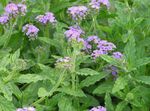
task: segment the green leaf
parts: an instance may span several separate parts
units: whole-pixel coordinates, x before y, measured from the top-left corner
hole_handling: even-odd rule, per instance
[[[5,97],[0,96],[0,111],[15,111],[16,109],[12,102],[9,101],[4,98]]]
[[[150,76],[137,76],[139,77],[135,77],[135,80],[142,83],[149,85],[150,85]]]
[[[45,37],[38,37],[39,40],[44,42],[50,45],[54,45],[55,46],[54,42],[52,42],[54,41],[49,38]]]
[[[116,108],[115,111],[123,111],[126,107],[128,103],[125,101],[123,101],[119,103]]]
[[[17,85],[13,83],[9,83],[12,91],[15,96],[19,98],[17,99],[21,99],[22,94],[20,90]]]
[[[84,107],[97,106],[99,105],[99,101],[96,99],[97,98],[90,95],[85,95],[88,97],[85,97],[79,98],[80,103],[82,103]]]
[[[124,50],[126,59],[128,64],[127,65],[129,71],[133,70],[134,66],[135,68],[136,62],[136,49],[135,45],[136,47],[135,40],[134,36],[133,36],[131,37],[130,37],[129,41],[126,45]]]
[[[107,92],[111,92],[112,91],[113,83],[109,82],[105,82],[103,83],[96,88],[95,89],[93,92],[93,94],[103,94]]]
[[[105,105],[108,111],[114,111],[114,108],[112,102],[111,97],[109,93],[106,93],[105,98]]]
[[[10,82],[4,85],[2,82],[1,85],[2,85],[0,91],[1,92],[2,92],[4,96],[8,101],[12,101],[12,94],[13,94],[17,97],[18,97],[19,100],[21,97],[21,91],[19,89],[14,83]]]
[[[121,77],[117,78],[117,80],[115,82],[114,86],[112,90],[112,93],[115,93],[125,88],[126,85],[128,85],[128,82],[125,77]]]
[[[10,62],[9,55],[4,55],[6,56],[2,58],[0,62],[0,66],[1,68],[5,68]]]
[[[72,104],[72,100],[69,98],[62,96],[64,97],[61,97],[58,103],[59,111],[76,111]]]
[[[43,97],[48,96],[49,92],[47,92],[45,88],[41,87],[40,89],[39,87],[38,95],[39,97]]]
[[[63,88],[59,88],[58,91],[71,95],[77,97],[86,97],[86,96],[83,91],[79,89],[73,90],[70,88],[65,87]]]
[[[107,76],[107,74],[103,73],[99,73],[99,75],[95,75],[87,77],[87,78],[82,81],[81,80],[80,86],[83,87],[87,87],[97,82],[98,81],[99,81]]]
[[[92,75],[90,76],[95,75],[99,75],[100,73],[96,71],[89,68],[84,68],[77,71],[78,76],[79,75],[83,75],[85,76]]]
[[[150,57],[144,57],[146,58],[138,59],[136,62],[136,67],[140,67],[144,65],[146,65],[150,63]]]
[[[2,14],[4,9],[1,3],[0,4],[0,16]]]
[[[20,49],[18,49],[15,53],[11,55],[11,61],[14,62],[18,59],[19,59],[20,53]]]
[[[22,104],[31,104],[36,100],[38,99],[38,94],[37,94],[40,87],[42,87],[42,82],[38,81],[40,82],[32,83],[31,82],[28,86],[28,87],[25,88],[22,92]]]
[[[22,75],[18,77],[16,81],[20,83],[27,83],[36,82],[41,80],[45,80],[48,79],[40,75],[32,74],[24,74],[26,75]]]
[[[124,65],[124,61],[123,60],[119,60],[112,57],[113,56],[105,55],[101,55],[101,58],[107,62],[122,69],[126,70],[126,66]]]
[[[4,95],[4,96],[8,101],[12,101],[12,93],[13,93],[9,84],[5,84],[1,89],[1,91]]]

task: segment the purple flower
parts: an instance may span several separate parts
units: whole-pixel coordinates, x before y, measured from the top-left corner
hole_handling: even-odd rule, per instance
[[[26,107],[22,108],[19,108],[15,111],[35,111],[37,110],[33,107]]]
[[[18,10],[20,13],[20,14],[24,16],[26,14],[27,10],[27,6],[24,4],[20,4],[22,3],[18,4],[17,3],[18,9]]]
[[[110,7],[110,3],[109,0],[100,0],[100,4],[101,3],[105,5],[109,8]]]
[[[48,23],[47,22],[47,19],[45,19],[44,15],[39,15],[36,17],[36,21],[37,19],[39,23],[40,22],[44,24]]]
[[[90,8],[98,10],[100,9],[100,5],[102,4],[107,6],[109,8],[110,7],[110,3],[109,0],[90,0],[92,1],[88,4],[92,7]]]
[[[97,106],[99,107],[95,107],[88,111],[107,111],[105,107],[101,106]]]
[[[73,26],[69,27],[69,30],[68,30],[64,33],[66,37],[69,41],[73,40],[77,40],[80,41],[82,40],[78,38],[80,38],[83,33],[84,35],[84,31],[78,26]]]
[[[122,53],[118,52],[113,52],[113,55],[112,56],[117,59],[122,59],[123,55]]]
[[[18,6],[17,5],[13,3],[9,3],[5,8],[5,12],[11,15],[15,16],[19,13],[18,8]]]
[[[85,49],[84,47],[85,51],[87,49],[92,49],[92,45],[91,45],[86,41],[84,41],[84,45]]]
[[[46,13],[44,14],[46,15],[40,15],[36,17],[36,20],[40,22],[40,23],[47,24],[48,22],[53,24],[57,22],[55,18],[53,13],[49,12],[48,12]]]
[[[93,10],[94,9],[99,10],[100,8],[100,2],[101,4],[100,0],[91,0],[91,2],[89,4]]]
[[[8,23],[9,19],[10,18],[6,15],[2,15],[1,17],[0,15],[0,24],[3,24],[1,25]]]
[[[72,6],[74,7],[70,7],[68,10],[68,12],[71,16],[73,20],[79,20],[80,18],[80,20],[84,19],[87,14],[88,10],[88,8],[84,6]]]
[[[99,43],[100,39],[99,40],[98,36],[89,36],[87,39],[88,43],[89,42],[93,41],[95,44]]]
[[[93,45],[97,45],[100,40],[98,36],[89,36],[84,43],[84,44],[85,49],[89,50],[87,49],[93,49]]]
[[[107,54],[107,51],[99,50],[94,50],[92,54],[90,55],[95,59],[99,57],[101,56],[99,55]]]
[[[105,40],[100,40],[98,44],[97,48],[104,51],[111,51],[115,48],[117,47],[112,43]]]
[[[56,20],[53,13],[49,12],[45,13],[45,18],[47,18],[48,22],[52,23],[56,23]]]
[[[89,36],[84,43],[84,50],[88,52],[88,53],[92,53],[91,56],[95,59],[101,55],[106,54],[110,53],[108,52],[111,51],[115,48],[117,47],[112,43],[105,40],[99,40],[101,39],[97,36]]]
[[[110,67],[111,71],[111,73],[115,78],[117,75],[118,71],[117,67],[113,66]]]
[[[36,38],[39,31],[39,29],[33,25],[29,24],[26,24],[23,28],[22,30],[25,34],[26,32],[26,34],[29,38],[30,39],[35,39]]]

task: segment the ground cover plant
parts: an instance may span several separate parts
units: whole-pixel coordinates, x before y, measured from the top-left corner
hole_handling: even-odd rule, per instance
[[[150,111],[150,30],[150,4],[149,0],[0,0],[0,111]]]

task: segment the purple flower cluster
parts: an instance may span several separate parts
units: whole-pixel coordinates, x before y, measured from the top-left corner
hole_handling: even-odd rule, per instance
[[[87,14],[88,10],[89,9],[85,6],[74,6],[69,8],[68,7],[68,12],[71,16],[73,20],[80,20],[84,19]]]
[[[68,40],[69,41],[76,40],[74,41],[80,42],[84,42],[84,39],[82,38],[81,37],[82,34],[84,34],[84,31],[78,26],[73,26],[69,27],[69,30],[68,30],[64,33],[66,37]]]
[[[110,7],[110,3],[109,0],[90,0],[92,1],[88,4],[92,7],[90,8],[98,10],[100,9],[100,5],[102,4],[108,6],[106,7]]]
[[[85,49],[89,52],[92,52],[91,56],[95,59],[101,55],[104,54],[108,54],[108,53],[116,48],[116,46],[112,43],[105,40],[100,40],[99,37],[95,36],[89,36],[86,41],[84,45],[85,45]]]
[[[26,34],[29,38],[30,39],[34,40],[36,38],[39,31],[39,29],[33,25],[29,24],[26,24],[25,27],[24,25],[22,30],[25,34],[26,32]]]
[[[9,22],[9,18],[8,15],[3,15],[1,16],[0,17],[0,24],[3,24],[1,25],[8,23]]]
[[[27,107],[23,108],[19,108],[15,111],[35,111],[37,110],[33,107]]]
[[[120,52],[113,52],[113,55],[112,56],[117,59],[122,59],[123,58],[123,54]]]
[[[10,3],[5,7],[5,13],[9,14],[9,15],[14,17],[18,15],[18,14],[25,15],[27,11],[27,9],[26,5],[19,3],[20,4]]]
[[[43,24],[52,23],[53,24],[57,22],[55,18],[53,13],[49,12],[48,12],[43,15],[38,15],[36,18],[37,21]]]
[[[3,15],[1,16],[0,17],[0,24],[3,24],[1,25],[8,23],[11,18],[14,17],[15,17],[19,14],[24,16],[26,14],[27,10],[27,9],[26,5],[19,3],[20,4],[11,3],[7,4],[7,6],[5,7],[5,11]]]
[[[98,107],[95,107],[88,111],[107,111],[105,107],[101,106],[96,106]]]
[[[18,6],[14,3],[10,3],[6,5],[8,6],[5,7],[5,12],[11,15],[15,16],[19,13],[18,8]]]

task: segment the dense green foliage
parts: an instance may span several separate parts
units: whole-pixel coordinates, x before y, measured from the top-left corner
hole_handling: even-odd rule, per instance
[[[0,111],[15,111],[17,108],[27,106],[34,106],[37,111],[87,111],[93,107],[101,105],[106,107],[108,111],[150,111],[150,33],[150,4],[149,0],[110,0],[111,5],[108,10],[104,5],[98,13],[89,13],[84,20],[80,21],[80,26],[85,32],[83,38],[86,38],[91,35],[96,35],[105,40],[112,42],[117,46],[117,50],[123,53],[125,59],[121,60],[115,59],[108,55],[101,55],[98,59],[94,60],[87,54],[80,50],[82,46],[78,43],[70,44],[65,38],[64,32],[70,26],[74,25],[75,23],[67,13],[67,9],[72,6],[79,5],[83,5],[88,6],[89,0],[26,0],[25,4],[27,5],[28,9],[26,16],[18,16],[15,21],[11,21],[16,25],[9,24],[6,26],[0,24]],[[56,26],[49,25],[45,26],[40,24],[34,19],[38,15],[48,11],[53,12],[57,20]],[[37,26],[40,30],[37,39],[33,40],[29,40],[27,36],[22,32],[22,28],[26,23],[31,23]],[[117,78],[114,78],[110,72],[104,71],[105,67],[111,65],[118,67],[118,73]],[[63,57],[70,57],[72,60],[69,67],[63,64],[56,64],[56,59]],[[8,4],[9,0],[0,0],[0,14],[4,13],[4,7]],[[20,2],[20,0],[13,0],[13,2]]]

